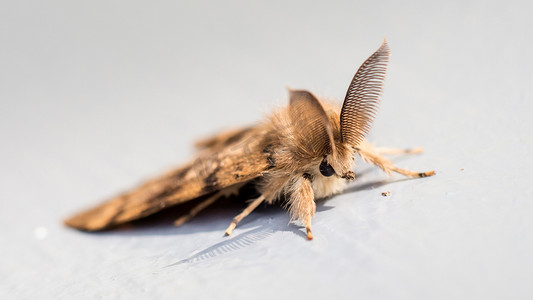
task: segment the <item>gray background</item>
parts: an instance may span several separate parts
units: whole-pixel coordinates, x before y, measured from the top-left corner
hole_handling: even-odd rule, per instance
[[[274,297],[323,298],[327,296],[367,299],[533,298],[533,253],[532,120],[532,9],[524,2],[448,1],[412,2],[210,1],[3,1],[0,5],[0,231],[0,297],[4,299],[97,299],[270,298]],[[300,227],[288,224],[288,214],[280,207],[262,207],[246,219],[229,239],[221,233],[243,205],[228,203],[215,207],[178,229],[169,225],[172,216],[101,234],[82,233],[63,227],[60,221],[72,213],[103,200],[192,157],[192,141],[221,129],[254,123],[273,108],[286,102],[286,86],[306,89],[341,101],[355,69],[379,46],[383,37],[388,38],[392,55],[382,106],[369,140],[380,146],[425,147],[425,154],[394,159],[398,165],[420,171],[436,169],[437,177],[408,181],[397,175],[391,176],[358,162],[359,180],[345,193],[320,204],[314,223],[315,241],[307,242]],[[380,195],[390,189],[391,197]]]

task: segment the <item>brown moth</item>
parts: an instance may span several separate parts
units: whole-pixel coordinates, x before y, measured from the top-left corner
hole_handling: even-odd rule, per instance
[[[340,193],[355,176],[352,170],[356,153],[365,161],[377,166],[389,174],[396,172],[409,177],[423,177],[435,175],[434,171],[420,173],[398,168],[382,154],[420,153],[421,149],[405,150],[375,148],[365,140],[377,111],[384,82],[389,55],[389,48],[385,40],[380,48],[367,59],[357,71],[348,89],[342,108],[334,103],[320,100],[311,93],[304,90],[289,90],[289,105],[274,112],[262,122],[254,126],[220,134],[196,144],[200,151],[197,157],[186,165],[169,172],[94,208],[73,216],[65,221],[66,225],[85,231],[98,231],[153,214],[165,208],[183,203],[204,196],[204,200],[174,223],[180,226],[221,197],[236,193],[246,184],[252,183],[261,195],[255,199],[251,200],[247,208],[234,218],[225,233],[230,235],[238,223],[263,202],[270,204],[282,200],[286,202],[292,220],[305,224],[308,239],[312,239],[311,220],[315,213],[315,200]]]

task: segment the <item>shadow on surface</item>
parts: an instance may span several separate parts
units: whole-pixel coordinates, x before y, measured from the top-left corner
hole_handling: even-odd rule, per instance
[[[346,194],[353,193],[366,190],[372,190],[382,186],[394,183],[412,180],[420,180],[420,178],[401,178],[403,179],[386,180],[374,181],[352,186],[346,189],[342,194]]]
[[[186,258],[166,266],[166,268],[188,263],[195,263],[200,262],[244,248],[269,237],[278,232],[291,232],[305,240],[308,240],[303,226],[299,226],[292,223],[288,223],[288,215],[282,211],[279,206],[272,206],[270,207],[264,207],[257,213],[262,215],[269,214],[270,218],[269,222],[260,224],[259,227],[240,233],[235,232],[232,237],[228,237],[223,241],[217,243],[201,251]],[[413,178],[404,178],[406,179],[375,181],[353,186],[345,191],[345,193],[353,193],[376,188],[390,183],[409,180]],[[326,204],[330,198],[317,202],[317,212],[327,211],[334,207],[328,206]],[[248,226],[243,226],[242,230],[255,224],[255,218],[251,218]]]
[[[194,263],[204,261],[217,256],[226,254],[230,252],[244,248],[269,237],[275,233],[281,231],[287,231],[303,236],[306,240],[306,235],[296,226],[292,224],[281,226],[278,224],[273,225],[263,225],[257,228],[246,231],[226,240],[215,244],[197,253],[175,263],[169,265],[164,268],[166,268],[186,263]]]
[[[129,236],[186,235],[201,232],[207,232],[218,231],[223,238],[224,232],[234,216],[244,209],[247,205],[246,200],[251,198],[246,196],[222,198],[190,221],[179,227],[174,226],[173,222],[180,216],[186,213],[202,199],[198,199],[178,206],[169,208],[146,218],[129,223],[114,229],[98,233],[88,233],[95,234]],[[268,238],[279,232],[290,232],[307,241],[307,236],[303,227],[290,222],[288,212],[280,205],[261,205],[238,225],[232,236],[226,237],[221,241],[185,258],[163,267],[167,268],[183,264],[200,262],[244,248]],[[372,190],[387,184],[409,180],[414,178],[404,178],[395,180],[381,180],[351,185],[343,194],[355,193],[367,190]],[[317,213],[329,210],[335,207],[326,205],[330,198],[317,201]]]

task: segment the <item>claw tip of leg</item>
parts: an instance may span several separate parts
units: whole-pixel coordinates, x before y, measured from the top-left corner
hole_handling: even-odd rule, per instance
[[[312,240],[313,238],[313,236],[310,229],[307,229],[307,236],[308,240]]]
[[[432,176],[436,174],[435,171],[430,171],[428,172],[420,173],[419,172],[418,177],[427,177]]]

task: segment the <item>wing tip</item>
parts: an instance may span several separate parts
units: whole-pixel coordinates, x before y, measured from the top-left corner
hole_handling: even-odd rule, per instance
[[[63,224],[68,227],[70,227],[82,231],[90,232],[99,231],[109,228],[112,225],[108,222],[105,222],[105,220],[94,218],[94,209],[79,213],[73,216],[63,220]]]
[[[64,225],[68,227],[82,231],[90,232],[102,230],[103,228],[91,226],[86,222],[83,221],[76,217],[73,217],[62,221]]]

